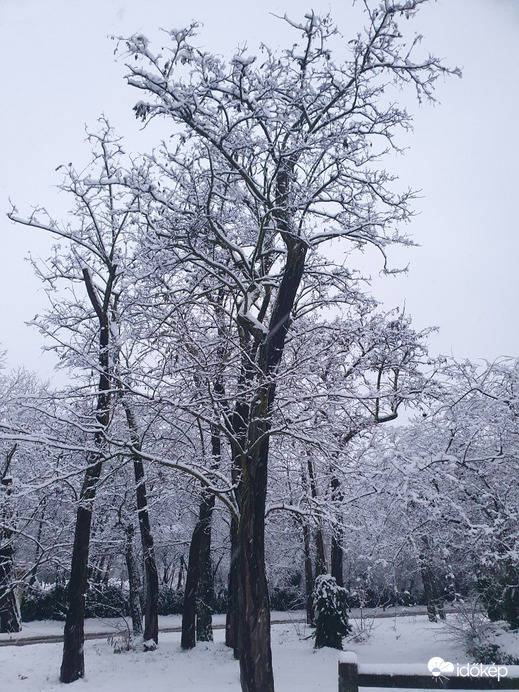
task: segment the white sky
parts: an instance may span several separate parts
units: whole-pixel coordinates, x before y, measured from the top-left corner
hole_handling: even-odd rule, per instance
[[[398,257],[399,264],[411,264],[407,277],[375,279],[373,293],[390,308],[404,301],[417,326],[439,325],[440,333],[431,339],[431,352],[492,359],[500,355],[519,355],[519,333],[517,312],[519,240],[516,207],[519,165],[519,0],[440,0],[422,8],[414,24],[416,31],[425,35],[424,46],[453,66],[462,66],[464,77],[437,84],[440,106],[420,108],[406,97],[409,108],[415,113],[415,133],[405,141],[411,150],[394,165],[404,185],[422,190],[423,198],[416,203],[417,216],[408,230],[420,246]],[[153,126],[142,132],[130,109],[141,96],[124,83],[125,66],[114,58],[115,43],[107,36],[144,32],[158,47],[163,39],[157,28],[179,28],[194,19],[204,23],[199,40],[209,49],[225,53],[246,42],[252,53],[257,43],[282,44],[287,34],[283,24],[268,13],[300,18],[311,7],[317,12],[330,12],[347,40],[359,29],[359,6],[352,12],[349,0],[267,0],[174,2],[167,0],[0,0],[0,25],[2,29],[2,103],[0,119],[0,344],[8,350],[9,365],[23,365],[49,376],[53,361],[40,353],[42,339],[35,329],[23,325],[47,304],[30,265],[22,260],[30,252],[45,257],[52,240],[32,230],[13,226],[6,218],[10,196],[22,214],[38,203],[63,217],[67,201],[54,187],[61,180],[54,169],[61,163],[86,161],[85,124],[95,129],[97,117],[104,113],[132,151],[147,151],[159,140]]]

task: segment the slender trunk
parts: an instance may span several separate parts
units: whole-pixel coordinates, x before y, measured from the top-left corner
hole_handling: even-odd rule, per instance
[[[432,622],[437,622],[438,615],[441,619],[445,619],[443,599],[441,595],[438,591],[434,569],[430,563],[426,555],[422,554],[419,556],[420,568],[424,591],[424,599],[426,603],[428,619]]]
[[[313,601],[314,580],[312,564],[311,549],[311,534],[310,529],[307,523],[303,522],[302,526],[303,532],[304,554],[305,585],[306,599],[306,606],[307,624],[314,624],[315,615]]]
[[[0,518],[0,525],[4,524],[4,528],[0,530],[0,633],[16,633],[22,630],[21,619],[15,587],[13,532],[10,527],[14,514],[11,508],[9,499],[12,491],[12,478],[4,473],[0,483],[0,500],[3,506]]]
[[[125,557],[128,574],[130,611],[132,622],[132,630],[134,635],[138,636],[143,634],[142,621],[142,615],[140,599],[140,591],[139,576],[133,548],[134,533],[135,533],[133,524],[131,522],[126,528]]]
[[[203,530],[201,538],[199,555],[200,563],[199,580],[197,596],[197,641],[213,641],[212,617],[214,602],[214,579],[211,555],[212,531],[212,518],[216,498],[213,494],[203,493],[200,511],[200,520]],[[211,430],[211,447],[212,461],[211,467],[214,471],[219,468],[221,460],[221,440],[220,429],[214,425]],[[222,395],[224,392],[223,387],[219,379],[216,384],[216,388]]]
[[[144,632],[143,636],[145,649],[154,649],[158,643],[158,612],[159,580],[154,548],[154,544],[148,507],[147,492],[144,467],[141,455],[141,443],[138,435],[136,422],[131,409],[127,402],[123,402],[125,413],[132,440],[133,450],[132,454],[136,492],[136,500],[143,553],[146,589],[146,595],[144,617]]]
[[[340,512],[336,510],[337,518],[333,527],[331,542],[330,564],[331,570],[331,574],[336,580],[337,586],[344,587],[343,562],[343,551],[342,547],[343,537],[343,533],[342,518]],[[339,478],[334,474],[332,469],[332,475],[330,483],[332,502],[340,507],[344,499],[344,495]]]
[[[238,589],[239,585],[238,574],[238,554],[239,552],[237,540],[238,532],[238,523],[235,517],[232,517],[230,531],[231,544],[229,574],[228,583],[228,598],[226,618],[225,639],[225,645],[233,649],[235,658],[239,659],[239,638],[238,634],[239,628],[239,604]]]
[[[509,560],[506,565],[506,581],[505,592],[503,602],[504,617],[510,626],[512,630],[519,630],[519,569],[516,563]]]
[[[199,630],[196,623],[200,608],[199,602],[201,594],[200,586],[204,579],[207,587],[208,577],[202,573],[208,569],[211,573],[210,583],[212,593],[212,572],[210,560],[211,521],[215,500],[214,495],[204,493],[200,505],[199,516],[193,532],[190,546],[184,598],[182,621],[181,648],[186,649],[195,648],[197,635]],[[207,632],[204,639],[197,637],[201,640],[207,641],[212,640],[212,634],[211,611],[212,599],[206,604],[209,609],[209,624],[207,624],[207,613],[202,614],[202,623],[200,623],[200,633],[205,628]]]
[[[181,645],[181,649],[190,649],[195,647],[196,643],[196,598],[198,583],[199,567],[200,542],[202,529],[198,519],[193,532],[190,546],[183,605],[182,620]]]
[[[97,451],[92,451],[87,454],[87,465],[77,510],[70,576],[67,590],[68,606],[64,632],[64,643],[60,677],[60,682],[69,683],[84,677],[84,623],[87,582],[88,559],[93,505],[103,465],[105,441],[104,435],[110,420],[111,390],[109,345],[110,341],[110,325],[108,315],[109,299],[117,268],[113,266],[102,306],[87,268],[82,271],[89,297],[99,320],[100,327],[99,342],[99,380],[96,410],[96,419],[97,427],[94,437],[94,444]]]
[[[68,601],[68,606],[64,632],[64,642],[63,655],[60,676],[60,682],[69,683],[84,677],[84,632],[85,600],[87,587],[88,556],[90,539],[93,502],[102,467],[103,457],[99,455],[90,455],[83,485],[81,490],[80,501],[77,511],[70,576],[67,589]]]
[[[31,570],[29,578],[29,585],[33,585],[37,579],[37,575],[38,565],[43,553],[41,546],[41,542],[43,534],[45,515],[47,503],[47,498],[44,498],[42,502],[42,509],[38,526],[38,529],[36,543],[34,559],[34,565]]]
[[[201,508],[201,517],[202,531],[199,552],[199,580],[198,585],[196,610],[197,614],[196,633],[198,641],[213,641],[212,616],[214,600],[214,583],[211,557],[212,519],[212,515],[215,503],[215,495],[208,495],[203,502],[203,517]]]
[[[327,565],[324,534],[320,517],[318,517],[318,522],[315,531],[316,561],[315,559],[315,577],[328,572]],[[314,465],[309,452],[307,455],[307,466],[311,495],[313,500],[316,500],[318,496]]]
[[[179,571],[177,581],[177,591],[181,589],[182,587],[184,575],[185,562],[184,557],[182,554],[180,557]]]
[[[343,553],[342,542],[343,534],[341,525],[336,525],[333,529],[331,541],[331,574],[336,580],[338,586],[343,587],[344,585],[343,562]]]

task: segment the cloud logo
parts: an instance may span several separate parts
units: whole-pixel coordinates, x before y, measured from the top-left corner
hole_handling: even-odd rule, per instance
[[[445,661],[440,657],[434,657],[429,660],[428,664],[428,668],[431,673],[434,677],[438,677],[445,673],[449,673],[454,671],[454,664],[450,662]]]

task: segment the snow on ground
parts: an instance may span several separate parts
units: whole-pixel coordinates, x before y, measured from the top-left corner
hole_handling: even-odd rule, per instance
[[[229,649],[224,644],[224,629],[215,630],[215,642],[199,644],[195,649],[187,652],[180,651],[180,633],[161,633],[159,648],[153,652],[130,651],[116,655],[108,639],[86,641],[85,646],[86,677],[66,689],[89,692],[142,692],[147,689],[157,692],[236,692],[240,690],[238,665]],[[360,663],[425,663],[435,655],[453,662],[465,663],[467,658],[460,645],[451,640],[443,624],[429,623],[425,615],[410,616],[367,620],[371,635],[366,642],[345,642],[344,648],[356,652]],[[314,651],[311,630],[297,619],[301,614],[291,614],[292,622],[273,625],[272,640],[276,692],[336,692],[338,652],[328,648]],[[0,692],[64,692],[58,680],[62,643],[46,643],[23,646],[0,646]],[[44,634],[61,634],[63,623],[35,623],[24,625],[23,637]],[[86,631],[109,631],[116,623],[103,621],[88,621]],[[161,627],[177,626],[181,621],[178,616],[161,618]],[[289,615],[277,613],[277,619]],[[222,616],[216,616],[215,621],[220,623]],[[0,635],[1,640],[10,635]]]

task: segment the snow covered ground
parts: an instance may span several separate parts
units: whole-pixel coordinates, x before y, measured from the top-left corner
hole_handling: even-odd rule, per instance
[[[142,692],[146,690],[163,692],[240,692],[238,664],[223,643],[224,630],[215,630],[215,643],[199,644],[193,651],[181,652],[179,633],[161,633],[159,649],[153,652],[131,651],[116,655],[108,638],[87,641],[85,645],[86,677],[69,688],[95,692]],[[366,642],[345,641],[345,649],[356,652],[360,663],[426,663],[434,655],[453,662],[466,663],[467,657],[461,645],[452,640],[443,624],[429,623],[424,615],[367,620],[371,635]],[[336,692],[338,651],[330,649],[314,650],[310,628],[297,620],[301,614],[292,614],[292,622],[274,625],[272,637],[276,692]],[[64,690],[58,679],[62,647],[61,643],[46,643],[27,646],[0,646],[0,692],[42,692]],[[23,637],[62,633],[62,622],[34,622],[24,626]],[[118,624],[113,621],[87,621],[87,632],[113,631]],[[161,618],[161,627],[173,627],[181,623],[178,616]],[[275,618],[286,618],[287,614],[277,613]],[[222,622],[222,616],[216,616],[215,622]],[[8,639],[10,635],[0,635],[0,639]]]

